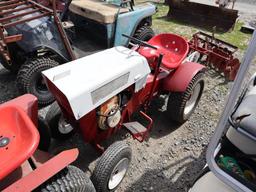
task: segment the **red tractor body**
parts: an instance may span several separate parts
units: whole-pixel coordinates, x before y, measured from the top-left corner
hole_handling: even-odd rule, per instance
[[[74,108],[68,94],[63,84],[74,83],[73,87],[84,84],[81,79],[87,77],[82,68],[77,72],[70,67],[89,66],[83,60],[77,61],[73,61],[72,65],[66,64],[61,67],[49,70],[43,73],[49,89],[55,97],[67,122],[74,127],[78,128],[83,136],[85,142],[88,142],[98,146],[100,142],[108,138],[124,126],[129,129],[134,138],[142,142],[146,137],[153,124],[153,120],[145,113],[154,97],[161,94],[170,93],[182,93],[186,91],[191,83],[192,79],[198,74],[203,71],[204,66],[194,62],[185,61],[189,50],[188,42],[183,38],[177,35],[171,34],[161,34],[152,38],[146,45],[136,46],[131,51],[121,50],[129,53],[123,58],[128,59],[136,56],[131,56],[131,52],[138,51],[137,57],[141,57],[146,60],[151,71],[146,77],[144,87],[136,92],[136,84],[131,85],[121,91],[114,97],[105,95],[106,98],[103,103],[99,105],[84,115],[80,116],[74,114]],[[139,114],[143,116],[147,123],[145,127],[140,126],[135,128],[130,124],[131,116],[137,111],[141,112]],[[95,80],[91,77],[90,81],[94,82],[101,77],[96,77],[98,72],[95,72]],[[88,105],[85,98],[83,103],[79,102],[80,107]],[[78,75],[83,72],[83,77],[74,80]],[[105,59],[99,54],[94,59]],[[198,93],[198,99],[201,96],[202,90],[201,88]],[[110,53],[113,54],[118,48]],[[95,89],[90,92],[91,96]],[[112,56],[114,61],[116,56]],[[76,77],[71,78],[72,74]],[[92,73],[95,71],[91,71],[87,73]],[[62,82],[58,83],[60,78]],[[123,65],[121,61],[119,65]],[[138,64],[139,68],[142,64]],[[108,65],[108,63],[103,64]]]

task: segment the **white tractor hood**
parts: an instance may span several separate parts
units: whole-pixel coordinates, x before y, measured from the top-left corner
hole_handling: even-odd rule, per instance
[[[89,112],[97,107],[112,97],[131,85],[135,83],[135,90],[136,92],[145,86],[147,77],[150,72],[150,69],[146,59],[136,52],[121,46],[111,48],[70,62],[50,69],[42,72],[45,78],[46,78],[58,88],[66,97],[73,111],[74,116],[78,120]]]

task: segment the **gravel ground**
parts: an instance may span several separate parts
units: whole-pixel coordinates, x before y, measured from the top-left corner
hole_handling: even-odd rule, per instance
[[[132,147],[133,153],[132,163],[128,173],[123,182],[117,191],[125,191],[129,192],[134,191],[159,191],[163,192],[168,191],[182,192],[186,190],[205,164],[205,153],[209,140],[213,133],[217,122],[224,105],[225,98],[228,93],[231,84],[227,82],[213,70],[207,70],[205,77],[206,86],[201,100],[195,112],[187,122],[181,126],[173,123],[166,116],[165,106],[166,98],[162,97],[153,102],[150,112],[150,116],[155,120],[153,129],[147,142],[140,143],[132,139],[130,135],[124,130],[104,144],[108,145],[117,140],[124,140]],[[84,144],[80,136],[77,134],[63,144],[54,141],[51,151],[54,153],[61,150],[74,147],[78,147],[80,151],[79,159],[74,163],[89,174],[92,170],[99,155],[90,145]],[[18,94],[14,80],[16,78],[0,66],[0,101],[4,101],[16,97]],[[43,109],[40,113],[44,115],[48,109]]]

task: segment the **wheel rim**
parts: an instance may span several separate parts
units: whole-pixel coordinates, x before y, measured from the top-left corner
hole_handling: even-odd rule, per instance
[[[185,115],[189,114],[196,106],[198,99],[200,95],[201,89],[201,83],[197,83],[197,84],[192,91],[192,94],[191,92],[190,97],[186,103],[185,107],[184,112]]]
[[[196,51],[192,53],[188,56],[188,61],[191,62],[196,62],[197,63],[198,62],[200,57],[200,53],[197,51]]]
[[[115,188],[120,184],[126,173],[128,169],[129,165],[129,159],[127,158],[123,158],[123,159],[118,162],[118,163],[114,168],[111,174],[108,184],[108,188],[111,190]]]
[[[64,119],[63,115],[61,115],[58,125],[58,129],[60,133],[65,134],[66,134],[70,133],[73,129],[73,128],[70,124],[66,122],[65,117]]]

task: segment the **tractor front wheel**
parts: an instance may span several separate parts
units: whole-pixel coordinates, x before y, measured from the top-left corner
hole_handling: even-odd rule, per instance
[[[95,189],[90,179],[85,174],[85,173],[76,167],[71,165],[64,169],[52,178],[51,178],[35,190],[37,191],[46,192],[59,192],[63,191],[72,192],[83,192],[81,191],[90,192],[95,192]]]
[[[97,163],[94,171],[92,175],[92,182],[94,183],[97,192],[107,192],[114,191],[119,185],[122,181],[126,174],[128,170],[131,159],[131,155],[132,155],[131,149],[126,143],[122,142],[116,142],[110,146],[103,154]]]
[[[41,72],[48,69],[56,66],[60,64],[59,63],[52,59],[44,57],[40,57],[42,58],[36,58],[27,60],[21,67],[18,73],[17,78],[17,83],[19,90],[23,93],[30,93],[34,95],[38,98],[38,101],[39,105],[44,106],[49,104],[53,102],[54,101],[54,97],[53,96],[49,91],[43,78]]]
[[[51,134],[52,137],[59,140],[65,140],[72,136],[74,134],[75,130],[65,119],[59,106],[57,102],[54,102],[49,109],[46,115],[45,119],[49,126]]]
[[[151,26],[142,26],[138,28],[135,32],[134,37],[140,40],[145,41],[149,41],[153,36],[154,38],[155,33],[154,32],[150,27]]]
[[[185,92],[178,92],[170,93],[168,101],[167,110],[167,112],[172,120],[173,120],[180,123],[184,123],[192,114],[197,106],[203,92],[204,86],[203,73],[199,72],[201,73],[196,74],[189,84]]]

